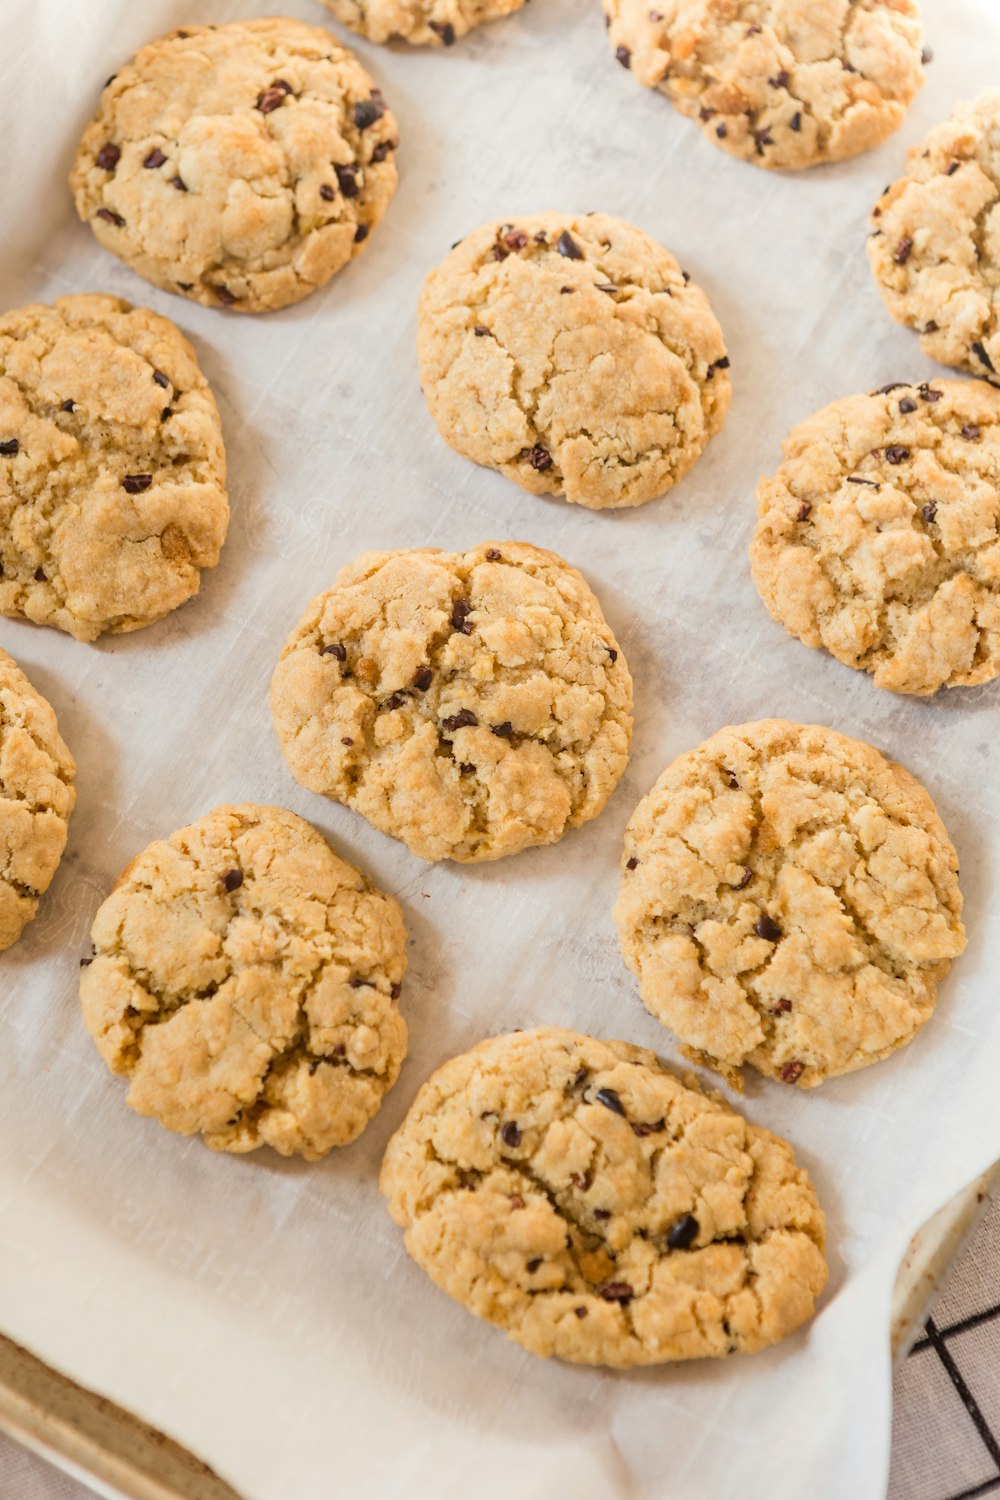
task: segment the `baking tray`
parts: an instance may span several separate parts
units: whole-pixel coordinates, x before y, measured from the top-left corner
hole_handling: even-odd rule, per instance
[[[67,1379],[16,1344],[0,1335],[0,1430],[109,1500],[241,1500],[240,1496],[201,1461],[160,1432],[117,1405]],[[977,1229],[992,1197],[1000,1193],[1000,1162],[942,1208],[913,1239],[899,1268],[892,1308],[891,1339],[894,1361],[903,1359],[918,1336],[950,1268]]]

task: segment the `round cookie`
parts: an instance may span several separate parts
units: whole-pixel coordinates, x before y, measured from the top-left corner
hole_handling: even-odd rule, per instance
[[[320,0],[337,19],[372,42],[384,43],[398,38],[417,45],[450,45],[479,24],[506,16],[521,8],[527,0]]]
[[[109,1069],[130,1079],[129,1105],[181,1135],[199,1134],[212,1149],[245,1153],[263,1145],[313,1161],[356,1138],[379,1109],[406,1053],[407,1030],[396,1006],[406,965],[406,937],[399,905],[333,852],[323,838],[295,814],[272,806],[224,806],[146,849],[127,867],[93,923],[94,956],[84,962],[80,985],[84,1021]]]
[[[736,157],[768,169],[796,169],[849,158],[876,146],[898,128],[924,79],[922,56],[923,33],[916,0],[702,0],[663,0],[651,9],[648,0],[603,0],[611,44],[618,60],[645,86],[662,91],[683,114],[699,122],[707,139]]]
[[[497,542],[454,554],[429,549],[366,553],[339,573],[330,591],[314,599],[286,643],[271,683],[271,708],[283,752],[298,782],[348,805],[426,860],[486,861],[548,843],[600,813],[625,769],[632,726],[632,686],[627,664],[593,594],[580,574],[557,556],[522,543]]]
[[[59,628],[84,641],[106,632],[129,632],[157,620],[199,592],[201,570],[216,566],[229,524],[225,456],[217,406],[190,345],[171,321],[108,295],[74,295],[0,314],[0,612]]]
[[[446,443],[471,460],[497,469],[533,494],[562,494],[568,500],[595,509],[640,505],[662,494],[687,473],[722,424],[732,396],[723,334],[706,298],[667,251],[639,229],[603,213],[577,217],[547,212],[484,225],[461,241],[426,280],[418,309],[418,356],[422,385],[432,415]]]
[[[635,811],[626,830],[622,883],[615,911],[625,961],[638,977],[644,1005],[686,1044],[684,1051],[742,1087],[738,1069],[746,1062],[770,1077],[806,1088],[880,1060],[911,1040],[933,1011],[939,982],[965,946],[956,852],[927,792],[909,773],[868,745],[826,728],[769,720],[722,729],[669,766]]]
[[[873,213],[867,249],[872,270],[889,311],[896,320],[919,331],[922,350],[933,359],[989,379],[1000,379],[1000,89],[994,88],[972,102],[957,105],[952,116],[909,152],[906,174],[887,189]]]
[[[66,846],[69,818],[77,798],[72,782],[77,767],[59,733],[54,711],[36,691],[10,656],[0,649],[0,952],[12,946],[36,914],[41,895],[48,889]]]
[[[900,693],[928,695],[942,687],[983,683],[1000,674],[1000,392],[981,381],[939,381],[917,386],[893,385],[875,393],[838,400],[799,425],[784,442],[782,467],[758,486],[759,521],[750,551],[754,581],[772,616],[809,646],[827,648],[840,662],[872,673],[876,685]]]
[[[84,132],[69,181],[79,214],[105,246],[153,284],[208,305],[255,313],[288,306],[322,286],[361,249],[394,194],[398,175],[392,154],[397,142],[396,122],[358,60],[326,31],[286,18],[270,18],[216,26],[193,26],[174,31],[142,48],[105,86],[97,114]]]
[[[491,1039],[443,1065],[423,1087],[385,1154],[380,1183],[410,1254],[438,1287],[534,1354],[590,1365],[630,1366],[758,1350],[785,1337],[809,1318],[828,1275],[823,1253],[825,1226],[813,1186],[788,1145],[669,1071],[650,1051],[547,1027]]]

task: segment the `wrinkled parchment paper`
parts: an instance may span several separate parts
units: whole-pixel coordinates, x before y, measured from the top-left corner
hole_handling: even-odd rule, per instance
[[[727,158],[609,57],[598,0],[535,0],[516,16],[437,53],[357,47],[401,121],[401,190],[364,256],[303,305],[252,321],[154,291],[99,247],[72,212],[64,176],[105,77],[141,43],[173,25],[269,13],[260,0],[4,0],[0,14],[0,295],[5,308],[82,289],[114,292],[168,314],[191,336],[220,400],[232,471],[230,540],[200,599],[153,628],[92,647],[18,621],[0,620],[0,641],[52,702],[81,769],[68,853],[36,923],[0,962],[0,1327],[75,1378],[126,1405],[191,1447],[252,1500],[421,1497],[538,1500],[668,1497],[672,1500],[882,1500],[889,1438],[888,1305],[895,1269],[909,1233],[1000,1152],[996,1083],[1000,926],[993,915],[1000,840],[998,686],[908,702],[785,636],[756,598],[746,563],[757,475],[773,467],[787,427],[836,396],[939,373],[884,311],[863,257],[867,212],[911,145],[960,98],[998,81],[1000,14],[985,0],[924,0],[935,64],[904,130],[878,151],[837,168],[777,179]],[[623,826],[665,763],[725,723],[773,715],[831,724],[900,758],[931,790],[960,849],[971,945],[945,985],[935,1018],[901,1056],[811,1094],[751,1081],[743,1108],[796,1143],[829,1213],[832,1280],[815,1324],[783,1347],[745,1360],[619,1375],[538,1362],[448,1300],[408,1260],[376,1188],[380,1154],[420,1084],[441,1061],[493,1031],[552,1022],[673,1051],[669,1035],[646,1014],[619,956],[610,914]],[[604,816],[554,847],[481,868],[428,867],[345,809],[296,788],[270,729],[265,690],[282,641],[308,599],[362,548],[427,544],[460,549],[488,537],[525,539],[559,551],[589,576],[635,675],[637,718],[632,764]],[[302,813],[403,902],[413,945],[403,1001],[412,1047],[399,1084],[361,1141],[318,1165],[289,1164],[269,1153],[226,1159],[132,1115],[82,1029],[75,991],[92,914],[124,864],[147,843],[226,800],[280,802]],[[414,364],[414,309],[421,278],[456,238],[487,217],[551,208],[604,209],[633,220],[668,245],[709,294],[728,338],[736,398],[725,430],[673,494],[632,513],[596,514],[531,496],[446,450],[425,411]],[[331,25],[313,0],[284,0],[288,13]]]

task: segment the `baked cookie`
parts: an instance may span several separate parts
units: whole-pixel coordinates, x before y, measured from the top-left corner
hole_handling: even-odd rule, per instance
[[[939,982],[965,946],[957,854],[927,792],[909,773],[871,747],[826,728],[769,720],[722,729],[671,765],[636,809],[626,831],[622,885],[614,912],[627,964],[638,977],[643,1001],[686,1045],[684,1053],[720,1072],[737,1089],[744,1062],[775,1079],[806,1088],[880,1060],[911,1040],[933,1011]]]
[[[923,80],[923,33],[917,0],[656,0],[603,0],[611,44],[618,60],[645,86],[662,91],[683,114],[700,122],[707,140],[741,159],[769,169],[797,169],[848,158],[875,147],[898,128]]]
[[[556,555],[522,543],[500,541],[455,554],[430,549],[366,553],[339,573],[330,591],[314,599],[287,641],[271,683],[271,705],[276,731],[292,773],[303,786],[345,803],[426,860],[487,861],[550,842],[600,813],[625,769],[632,726],[632,686],[627,664],[592,592],[580,574]]]
[[[750,551],[754,580],[771,615],[810,647],[826,647],[840,662],[872,673],[876,685],[901,693],[928,695],[945,686],[978,684],[1000,676],[1000,392],[979,381],[938,381],[918,386],[893,385],[875,393],[838,400],[796,427],[784,444],[784,461],[775,476],[762,479],[758,488],[759,521]]]
[[[293,304],[324,284],[359,251],[382,216],[396,188],[396,122],[358,60],[326,31],[286,18],[269,18],[216,26],[192,26],[174,31],[142,48],[105,86],[97,114],[84,133],[69,181],[78,212],[103,245],[153,284],[207,305],[257,313]]]
[[[993,380],[1000,376],[1000,88],[983,93],[975,102],[958,104],[952,116],[909,152],[906,174],[886,190],[873,214],[867,253],[880,291],[894,319],[919,331],[922,350],[935,360]]]
[[[129,1105],[181,1135],[199,1134],[212,1149],[244,1153],[264,1145],[311,1161],[355,1139],[378,1110],[406,1054],[407,1030],[396,1006],[406,965],[406,937],[399,905],[333,852],[323,838],[295,814],[272,806],[224,806],[145,850],[127,867],[93,923],[94,957],[84,961],[80,986],[84,1021],[109,1069],[130,1079]]]
[[[199,592],[201,570],[217,565],[229,522],[225,456],[217,406],[190,345],[172,322],[111,296],[74,295],[0,314],[0,612],[59,628],[82,640],[94,640],[102,631],[127,632],[154,622]]]
[[[77,767],[58,731],[56,717],[50,705],[36,691],[11,657],[0,649],[0,952],[12,946],[36,914],[41,895],[48,889],[66,846],[69,818],[77,798],[72,782]]]
[[[787,1144],[675,1075],[646,1050],[547,1027],[493,1038],[446,1064],[424,1085],[385,1154],[380,1184],[411,1255],[438,1287],[533,1353],[584,1364],[622,1367],[758,1350],[787,1336],[809,1318],[827,1277],[823,1217],[811,1182]]]
[[[425,281],[418,313],[418,357],[423,388],[432,414],[445,441],[465,457],[497,469],[534,494],[563,494],[567,500],[595,509],[640,505],[663,493],[686,474],[722,424],[732,396],[723,335],[706,298],[667,251],[639,229],[604,213],[577,217],[547,212],[484,225],[461,241]]]
[[[320,0],[337,19],[372,42],[383,43],[399,38],[412,44],[449,46],[479,24],[506,16],[521,8],[527,0]]]

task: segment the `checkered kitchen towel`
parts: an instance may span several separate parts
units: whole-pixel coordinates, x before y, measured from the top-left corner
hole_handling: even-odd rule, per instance
[[[1000,1202],[998,1198],[974,1241],[957,1266],[936,1305],[924,1333],[896,1375],[894,1441],[888,1500],[970,1500],[979,1496],[1000,1496]],[[93,1494],[0,1437],[0,1500],[93,1500]]]

